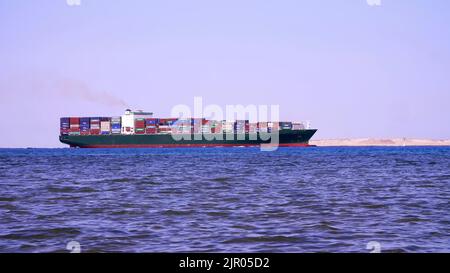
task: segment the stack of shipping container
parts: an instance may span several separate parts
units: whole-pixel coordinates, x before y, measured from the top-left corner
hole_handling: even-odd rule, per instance
[[[86,117],[82,117],[84,118],[80,118],[80,134],[83,135],[89,135],[90,133],[90,118]]]
[[[209,120],[204,119],[203,121],[202,119],[202,127],[201,132],[204,134],[210,134],[211,132],[211,121]]]
[[[279,129],[279,122],[269,122],[267,123],[268,127],[268,131],[269,133],[271,132],[278,131]]]
[[[159,118],[158,129],[158,133],[166,134],[170,133],[171,129],[169,123],[169,119],[161,118],[160,120]]]
[[[111,133],[111,118],[107,117],[101,117],[100,120],[100,133],[103,135],[107,135]]]
[[[145,119],[146,129],[146,134],[156,134],[157,132],[158,119],[154,118],[147,118]]]
[[[203,120],[205,119],[199,118],[194,118],[192,119],[191,120],[191,127],[192,125],[191,132],[194,134],[201,134],[202,130]]]
[[[111,134],[120,134],[121,132],[121,117],[112,117],[111,120]]]
[[[180,120],[176,121],[172,127],[175,127],[176,131],[176,132],[184,134],[190,134],[192,129],[191,123],[191,119],[182,119],[184,120]]]
[[[247,120],[237,120],[235,124],[235,132],[239,134],[249,133],[249,121]]]
[[[222,123],[218,121],[212,121],[210,122],[211,126],[211,133],[215,134],[222,133]]]
[[[257,133],[258,131],[258,124],[256,123],[249,123],[249,128],[248,133],[253,134]]]
[[[100,118],[96,117],[92,117],[91,119],[90,117],[90,134],[93,135],[99,135],[100,133]]]
[[[235,122],[226,121],[222,121],[222,128],[223,132],[228,134],[233,133],[234,133]]]
[[[70,130],[70,118],[66,117],[62,117],[64,118],[60,118],[60,134],[63,135],[68,135]]]
[[[80,118],[76,117],[72,117],[69,119],[70,123],[69,135],[80,135]]]
[[[136,118],[134,124],[134,130],[135,134],[145,134],[146,128],[146,122],[144,118]]]
[[[258,125],[258,132],[263,133],[267,133],[268,131],[268,122],[258,122],[257,127]]]

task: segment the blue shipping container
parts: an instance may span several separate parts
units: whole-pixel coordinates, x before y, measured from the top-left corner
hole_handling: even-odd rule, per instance
[[[121,125],[119,124],[112,124],[111,127],[113,129],[121,129]]]
[[[60,118],[60,128],[63,129],[69,129],[70,127],[70,118],[64,117],[62,118]]]

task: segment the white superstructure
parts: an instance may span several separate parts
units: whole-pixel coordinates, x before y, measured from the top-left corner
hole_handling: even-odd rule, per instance
[[[125,114],[121,116],[121,128],[122,134],[134,134],[135,120],[135,119],[144,118],[152,118],[154,113],[150,112],[143,112],[142,110],[132,111],[128,108],[125,112]]]

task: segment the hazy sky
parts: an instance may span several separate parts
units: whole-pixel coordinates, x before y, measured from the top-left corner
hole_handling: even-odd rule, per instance
[[[58,141],[59,116],[120,115],[126,106],[155,112],[159,116],[168,115],[173,106],[180,103],[192,105],[194,96],[202,96],[206,104],[279,104],[281,118],[288,120],[309,120],[319,131],[315,138],[360,137],[407,137],[450,138],[450,0],[383,0],[380,7],[369,6],[365,0],[203,0],[141,0],[81,0],[81,6],[69,6],[65,0],[0,0],[0,104],[2,111],[0,122],[0,147],[63,147]]]

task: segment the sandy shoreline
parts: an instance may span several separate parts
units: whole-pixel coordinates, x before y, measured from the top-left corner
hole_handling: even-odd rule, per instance
[[[311,140],[310,143],[311,145],[324,146],[450,146],[450,139],[444,140],[423,139],[403,138],[382,139],[370,138],[358,138],[356,139],[333,139]]]

